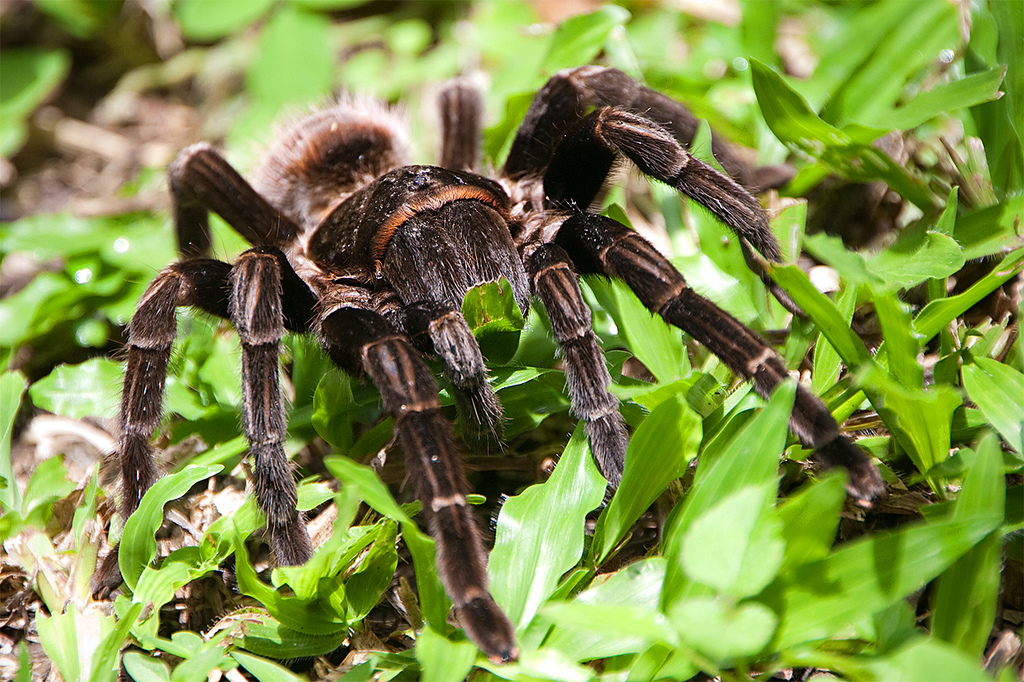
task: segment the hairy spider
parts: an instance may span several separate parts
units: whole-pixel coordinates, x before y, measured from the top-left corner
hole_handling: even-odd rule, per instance
[[[379,391],[435,539],[439,572],[468,636],[494,661],[517,657],[514,628],[487,591],[485,547],[464,496],[466,485],[451,425],[441,413],[436,379],[422,358],[425,352],[439,358],[470,442],[500,438],[503,411],[490,385],[479,346],[461,314],[460,303],[471,286],[505,277],[524,314],[534,296],[542,302],[562,352],[572,411],[583,420],[598,467],[614,488],[621,479],[627,436],[577,279],[582,273],[621,278],[648,309],[692,335],[766,396],[789,376],[781,358],[755,333],[688,287],[681,273],[644,238],[616,221],[589,210],[620,158],[702,204],[737,234],[750,263],[752,247],[772,262],[780,255],[762,208],[741,183],[751,185],[723,149],[715,149],[739,183],[687,153],[697,122],[682,105],[611,68],[583,67],[557,73],[537,94],[495,180],[476,173],[481,128],[479,94],[461,81],[447,86],[441,95],[442,147],[438,166],[408,165],[398,118],[385,108],[350,99],[302,119],[274,143],[251,185],[207,143],[183,149],[168,169],[180,250],[186,258],[157,274],[132,319],[121,409],[122,513],[131,514],[157,476],[149,440],[159,424],[166,369],[176,332],[175,307],[193,306],[232,321],[240,337],[244,402],[242,422],[253,460],[253,486],[259,506],[266,513],[271,547],[281,564],[303,564],[314,551],[296,503],[296,485],[283,448],[287,426],[278,379],[279,344],[285,330],[316,335],[339,368],[368,378]],[[883,490],[879,474],[866,455],[843,436],[822,401],[800,386],[790,424],[823,466],[849,469],[848,494],[865,506]],[[231,264],[208,258],[208,211],[216,212],[253,245]]]

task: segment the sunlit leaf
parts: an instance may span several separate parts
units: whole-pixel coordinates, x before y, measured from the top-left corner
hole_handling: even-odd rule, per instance
[[[1020,454],[1024,454],[1024,402],[1021,398],[1024,394],[1024,375],[1007,365],[989,358],[977,357],[970,363],[965,363],[962,368],[964,387],[972,401],[976,403],[984,416],[998,431],[1008,445]]]
[[[579,561],[583,547],[583,534],[586,515],[600,504],[606,484],[591,456],[581,424],[565,449],[551,477],[543,484],[535,485],[505,502],[498,517],[495,541],[489,563],[492,595],[513,622],[521,627],[529,623],[540,606],[553,592],[559,577]]]

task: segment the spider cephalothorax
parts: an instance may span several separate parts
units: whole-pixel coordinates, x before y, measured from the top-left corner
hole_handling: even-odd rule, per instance
[[[438,166],[406,165],[399,124],[385,109],[349,100],[304,118],[278,139],[251,185],[207,144],[183,149],[169,169],[180,251],[190,257],[163,270],[149,287],[133,317],[121,411],[123,512],[131,514],[156,476],[149,439],[159,423],[166,368],[176,330],[175,307],[189,304],[233,321],[242,344],[243,426],[253,459],[253,488],[267,520],[272,549],[282,564],[304,563],[313,551],[303,520],[296,510],[296,487],[282,446],[286,428],[277,370],[279,343],[286,330],[317,335],[332,360],[345,371],[368,378],[379,389],[437,543],[439,572],[468,635],[495,661],[517,656],[514,628],[487,592],[485,550],[464,494],[466,486],[451,426],[441,414],[437,381],[422,359],[423,352],[439,357],[471,446],[500,437],[503,412],[488,382],[481,351],[459,309],[462,298],[471,286],[505,277],[524,313],[533,298],[541,300],[562,353],[573,413],[584,422],[598,466],[614,488],[621,478],[627,437],[578,282],[581,273],[622,278],[648,309],[691,334],[765,396],[789,377],[782,360],[759,336],[688,287],[682,275],[647,240],[618,222],[589,210],[619,159],[628,159],[644,172],[700,202],[737,233],[748,257],[752,248],[771,261],[780,256],[763,210],[743,185],[757,184],[716,144],[716,152],[738,182],[694,158],[685,149],[697,125],[684,107],[611,68],[585,67],[557,73],[537,95],[495,180],[476,173],[480,128],[479,96],[464,83],[451,84],[441,93],[442,149]],[[848,468],[850,496],[866,506],[883,488],[871,461],[843,435],[825,405],[808,390],[799,387],[790,426],[824,465]],[[231,265],[204,257],[210,242],[207,218],[212,209],[254,245]]]

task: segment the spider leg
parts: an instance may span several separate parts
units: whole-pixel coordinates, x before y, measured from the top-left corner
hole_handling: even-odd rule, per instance
[[[125,520],[137,509],[143,495],[159,477],[150,440],[161,421],[163,395],[168,363],[177,330],[175,310],[179,305],[194,305],[214,314],[228,317],[228,277],[232,266],[219,261],[208,259],[195,259],[173,265],[159,273],[146,290],[128,326],[129,338],[119,418],[121,434],[117,448],[122,484],[120,512]],[[92,592],[98,596],[111,592],[122,582],[118,562],[118,548],[114,546],[92,578]]]
[[[279,562],[285,565],[301,565],[312,556],[313,548],[303,520],[296,509],[297,489],[283,444],[288,434],[283,398],[279,384],[279,358],[280,342],[285,330],[283,295],[282,257],[269,250],[256,248],[243,253],[234,264],[229,280],[230,287],[229,312],[240,338],[243,394],[242,424],[253,460],[253,486],[258,505],[266,514],[272,549]]]
[[[177,330],[175,310],[180,306],[193,306],[220,317],[234,320],[239,296],[254,294],[239,289],[249,286],[264,287],[267,281],[246,281],[245,271],[253,269],[250,261],[272,257],[283,274],[271,291],[277,293],[283,288],[286,299],[269,307],[280,316],[271,315],[272,323],[282,318],[284,326],[297,331],[308,331],[308,321],[312,315],[312,294],[291,269],[280,252],[254,250],[241,256],[236,266],[212,259],[193,259],[174,264],[157,275],[144,294],[129,325],[129,341],[120,412],[121,435],[117,451],[121,468],[122,489],[121,514],[125,519],[136,510],[144,494],[158,477],[150,441],[162,418],[162,402],[168,362]],[[272,452],[268,459],[267,423],[278,421],[273,406],[277,377],[277,354],[275,341],[272,354],[264,349],[247,347],[243,336],[243,380],[246,392],[246,405],[243,418],[257,464],[257,471],[271,467],[270,476],[256,480],[258,498],[260,488],[283,486],[286,497],[289,484],[294,497],[295,484],[285,462],[282,468]],[[120,582],[116,547],[105,559],[93,582],[95,593],[113,590]],[[290,520],[283,523],[288,540],[296,542],[277,557],[283,562],[297,563],[295,554],[303,549],[300,533]],[[243,325],[266,325],[265,305],[242,321]],[[252,395],[249,378],[270,376],[270,387],[260,386],[263,395]],[[282,481],[278,471],[282,470],[287,474]],[[277,388],[276,395],[280,410],[280,392]],[[289,514],[295,516],[293,501]],[[304,547],[310,547],[307,534]],[[253,334],[245,332],[251,342]]]
[[[174,208],[179,252],[186,256],[203,256],[209,253],[211,239],[207,213],[211,210],[217,213],[249,242],[255,245],[281,246],[298,236],[299,228],[294,222],[270,204],[218,153],[207,143],[197,143],[179,152],[168,168],[168,173]]]
[[[648,309],[660,315],[668,322],[683,329],[721,359],[735,373],[753,381],[756,392],[765,397],[789,377],[782,358],[768,346],[764,340],[715,304],[691,290],[678,270],[645,239],[627,227],[611,219],[593,214],[578,214],[563,222],[556,240],[572,257],[580,271],[621,278]],[[841,466],[849,471],[848,493],[863,506],[870,506],[871,500],[883,492],[884,487],[877,470],[866,455],[840,432],[834,418],[821,400],[804,386],[799,386],[789,428],[805,443],[816,450],[816,458],[826,467]]]
[[[696,134],[700,122],[685,106],[657,91],[642,85],[623,72],[613,68],[594,66],[583,66],[557,72],[537,93],[514,140],[505,168],[505,174],[512,178],[546,167],[551,160],[562,136],[592,108],[611,106],[643,116],[657,123],[672,135],[679,144],[687,148]],[[722,138],[712,132],[712,153],[731,177],[752,191],[781,186],[792,178],[792,169],[784,166],[770,166],[751,169],[736,157]]]
[[[544,304],[553,333],[564,355],[563,361],[573,414],[584,420],[592,451],[600,470],[612,487],[617,487],[621,479],[628,438],[618,409],[619,401],[607,391],[611,378],[591,325],[591,313],[582,296],[577,275],[566,252],[556,244],[545,244],[537,248],[526,261],[527,268],[535,293]]]
[[[414,481],[417,496],[423,503],[432,535],[437,543],[437,565],[443,583],[457,610],[459,619],[470,638],[494,661],[508,661],[517,657],[514,628],[488,592],[485,551],[478,527],[464,495],[467,485],[450,426],[441,413],[437,384],[431,372],[409,340],[377,312],[354,306],[342,306],[326,312],[321,325],[321,333],[330,357],[342,368],[354,374],[365,374],[380,391],[385,409],[394,417],[396,437],[404,453],[410,480]]]
[[[401,314],[401,325],[421,351],[438,356],[442,363],[444,375],[452,385],[452,392],[464,436],[471,447],[485,451],[490,446],[501,446],[503,409],[487,379],[487,373],[480,347],[461,313],[449,304],[424,302],[403,307]]]
[[[482,135],[482,103],[479,90],[466,79],[456,79],[446,84],[439,93],[438,100],[441,128],[441,144],[438,165],[442,167],[457,170],[476,170],[479,166]]]
[[[619,153],[624,155],[646,174],[667,184],[701,204],[739,236],[746,263],[762,280],[775,297],[791,312],[802,315],[799,308],[782,289],[775,284],[751,252],[752,247],[770,261],[777,262],[781,259],[780,249],[763,209],[752,195],[732,179],[696,158],[686,151],[670,133],[647,118],[618,108],[607,107],[595,111],[580,120],[566,135],[557,148],[544,177],[545,195],[555,204],[585,207],[592,202],[609,167]]]

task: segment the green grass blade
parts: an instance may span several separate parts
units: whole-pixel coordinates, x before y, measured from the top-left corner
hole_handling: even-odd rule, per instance
[[[429,628],[424,628],[417,637],[414,653],[421,666],[423,682],[442,682],[465,679],[472,669],[478,653],[477,647],[470,642],[465,640],[457,642],[446,639]]]
[[[796,390],[796,382],[788,382],[778,388],[763,411],[745,425],[724,447],[717,451],[710,446],[705,448],[693,485],[680,513],[667,527],[665,533],[664,553],[669,561],[661,604],[666,607],[678,599],[707,594],[707,588],[696,585],[686,577],[681,560],[684,539],[687,531],[696,521],[725,497],[748,486],[759,486],[776,479],[780,456],[788,436],[788,425]]]
[[[928,525],[918,525],[848,544],[823,560],[803,565],[768,588],[761,598],[782,617],[775,645],[781,650],[805,642],[828,638],[861,619],[873,615],[918,589],[938,575],[999,525],[1001,518],[986,514],[964,519],[955,519]]]
[[[900,303],[896,297],[885,293],[873,292],[872,297],[881,327],[886,347],[890,373],[899,384],[908,388],[921,388],[923,384],[923,369],[917,359],[919,347],[917,341],[911,336],[911,325],[909,313]]]
[[[1019,454],[1024,454],[1024,374],[1007,365],[989,358],[977,357],[970,363],[965,363],[962,368],[963,384],[971,400],[976,403],[988,422],[995,427],[1008,445]]]
[[[522,627],[529,623],[540,606],[555,590],[560,576],[578,563],[582,553],[586,515],[600,504],[607,484],[594,465],[581,423],[566,447],[552,476],[543,484],[535,485],[505,502],[498,517],[495,544],[490,556],[489,567],[492,595],[515,625]]]
[[[966,291],[958,295],[934,301],[928,304],[914,319],[914,334],[922,345],[929,341],[953,320],[1000,286],[1014,277],[1024,268],[1024,249],[1017,249],[1006,256],[990,273],[974,284]]]
[[[20,373],[8,372],[0,375],[0,507],[4,512],[21,509],[21,492],[15,481],[11,461],[11,438],[14,421],[21,402],[21,396],[25,389],[25,379]]]
[[[950,82],[944,83],[918,95],[905,105],[879,115],[872,121],[875,126],[889,129],[906,130],[914,128],[939,115],[999,98],[999,85],[1006,74],[1006,67],[1002,66],[985,70]]]
[[[819,332],[815,345],[813,359],[812,390],[819,396],[833,386],[838,377],[838,373],[842,363],[839,355],[823,333]],[[848,287],[836,298],[836,307],[842,316],[848,328],[850,324],[856,305],[858,287],[854,285]]]
[[[126,521],[119,548],[118,560],[122,576],[129,587],[134,590],[143,571],[155,558],[157,550],[155,534],[163,522],[163,508],[167,502],[181,497],[196,483],[212,476],[222,469],[221,465],[207,466],[198,466],[190,465],[180,471],[161,478],[147,491],[135,513]]]
[[[932,626],[933,636],[954,645],[973,659],[979,660],[982,656],[994,621],[1000,583],[1002,537],[1000,531],[993,531],[957,561],[940,576],[934,599]],[[973,516],[1003,516],[1006,494],[1006,489],[1003,476],[1003,459],[997,437],[989,433],[977,447],[977,456],[965,481],[956,505],[954,518],[969,518]]]
[[[678,397],[660,403],[631,437],[625,461],[625,469],[621,485],[609,504],[599,517],[594,535],[593,552],[597,564],[602,563],[625,535],[631,526],[665,489],[671,481],[682,476],[699,448],[702,436],[702,421],[693,411],[681,403]]]
[[[850,328],[843,315],[833,302],[814,288],[806,274],[798,266],[771,267],[771,276],[793,299],[817,325],[847,366],[853,368],[870,361],[871,357],[863,343]]]

